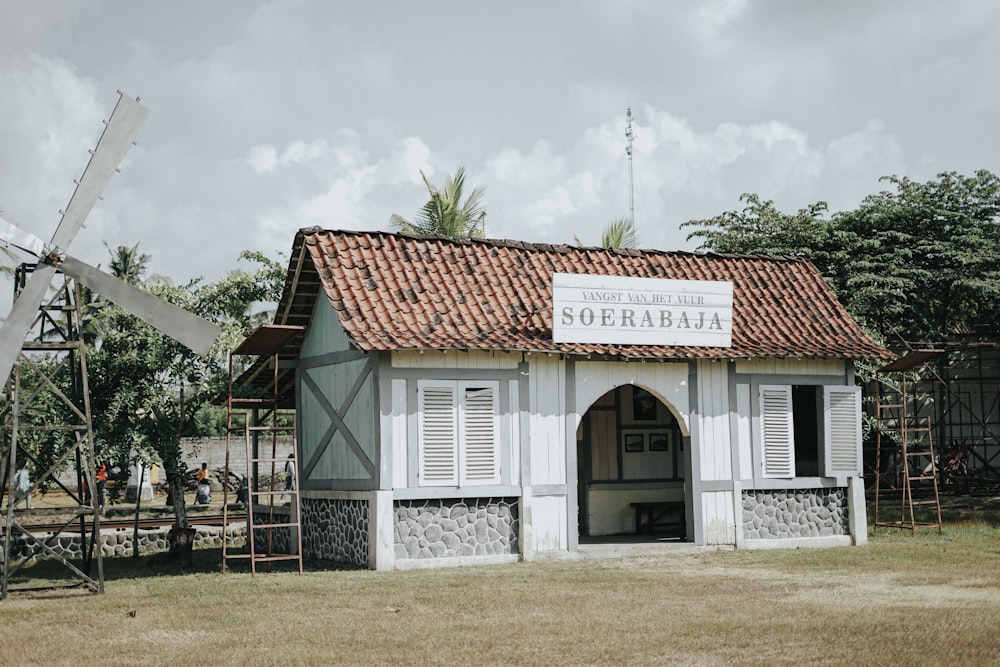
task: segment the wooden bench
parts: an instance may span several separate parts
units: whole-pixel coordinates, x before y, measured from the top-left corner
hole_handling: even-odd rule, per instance
[[[685,505],[684,501],[653,501],[651,502],[634,502],[629,504],[635,511],[636,534],[645,531],[652,535],[657,525],[667,525],[677,528],[681,537],[686,537],[686,524]],[[665,516],[680,513],[677,521],[663,522]]]

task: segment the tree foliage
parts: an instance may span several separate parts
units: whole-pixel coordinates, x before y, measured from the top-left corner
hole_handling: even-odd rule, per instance
[[[635,248],[639,246],[639,237],[633,221],[628,218],[622,217],[614,220],[603,230],[599,246],[603,248]],[[584,245],[578,237],[574,237],[578,246]]]
[[[88,371],[95,435],[100,445],[101,457],[122,461],[136,451],[143,460],[161,462],[173,495],[179,526],[187,527],[183,495],[187,472],[180,445],[181,436],[191,433],[194,415],[201,404],[211,398],[214,384],[212,378],[221,374],[217,359],[201,357],[119,307],[111,306],[100,315],[105,321],[102,338],[88,358]],[[191,299],[183,290],[160,285],[151,290],[159,296],[183,307],[191,308]]]
[[[256,265],[252,271],[236,270],[214,283],[203,284],[198,279],[178,288],[161,281],[141,282],[142,270],[136,274],[137,283],[161,298],[222,325],[223,332],[208,358],[199,356],[117,306],[108,305],[94,316],[101,321],[93,328],[101,333],[88,355],[88,374],[96,434],[102,457],[121,461],[135,451],[144,459],[162,463],[174,498],[179,526],[187,526],[183,495],[188,472],[181,450],[181,437],[219,434],[204,429],[217,429],[224,420],[224,409],[212,405],[211,400],[225,394],[228,378],[228,352],[256,326],[269,319],[268,305],[277,302],[284,284],[285,270],[282,264],[259,253],[244,252],[239,257]]]
[[[485,225],[486,213],[482,206],[483,188],[476,188],[463,200],[465,181],[465,170],[462,166],[452,178],[447,181],[442,189],[435,187],[421,170],[420,174],[429,192],[429,199],[412,221],[395,214],[390,217],[390,224],[401,231],[416,234],[434,234],[457,238],[481,238],[485,236]]]
[[[815,264],[850,312],[867,330],[887,341],[941,341],[957,328],[984,321],[998,323],[997,297],[1000,290],[1000,179],[985,170],[971,176],[943,173],[925,184],[894,175],[881,179],[892,187],[865,198],[857,209],[824,217],[828,207],[822,201],[790,215],[778,211],[773,204],[752,193],[741,196],[745,208],[706,219],[689,221],[683,226],[696,228],[687,238],[702,240],[699,249],[727,253],[804,256]]]

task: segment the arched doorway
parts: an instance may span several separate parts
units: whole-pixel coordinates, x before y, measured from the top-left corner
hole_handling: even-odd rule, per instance
[[[583,416],[577,429],[578,519],[580,539],[622,535],[638,535],[658,539],[686,539],[686,512],[685,471],[690,469],[684,444],[683,430],[671,408],[651,392],[641,386],[630,384],[611,389],[593,403]]]

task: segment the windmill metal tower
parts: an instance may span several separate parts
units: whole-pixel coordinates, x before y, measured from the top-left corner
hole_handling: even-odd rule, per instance
[[[207,355],[219,333],[220,327],[70,256],[66,251],[120,163],[148,115],[148,109],[119,91],[119,99],[49,243],[0,218],[0,241],[30,254],[36,263],[24,266],[11,311],[0,329],[0,386],[7,385],[11,412],[5,423],[0,452],[7,472],[5,493],[13,500],[13,480],[17,459],[31,454],[18,446],[18,433],[35,426],[23,423],[24,410],[43,387],[59,396],[66,405],[71,424],[45,426],[72,432],[71,446],[52,466],[36,475],[33,488],[56,471],[74,453],[77,459],[79,472],[90,489],[95,489],[95,451],[87,381],[85,348],[80,339],[82,324],[79,310],[78,283],[85,286],[198,353]],[[52,548],[52,539],[35,536],[16,519],[12,501],[8,503],[3,536],[3,562],[1,598],[6,598],[12,572],[38,554],[59,558],[93,592],[103,592],[103,567],[100,548],[94,548],[100,533],[100,513],[96,498],[88,503],[78,498],[79,506],[66,526],[80,518],[80,540],[96,558],[97,576],[79,570]],[[41,371],[30,355],[34,351],[67,351],[65,363],[72,367],[69,372],[56,378]],[[41,378],[28,395],[22,395],[22,371],[26,368],[37,372]],[[88,537],[83,515],[91,516],[91,530]],[[52,344],[50,327],[58,332],[61,340]],[[19,563],[12,569],[16,538]],[[57,276],[55,296],[46,298]],[[60,379],[68,378],[71,387],[60,386]]]

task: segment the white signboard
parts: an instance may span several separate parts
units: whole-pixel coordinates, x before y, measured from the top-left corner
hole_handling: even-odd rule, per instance
[[[733,287],[731,282],[622,277],[585,274],[553,274],[553,341],[559,343],[577,343],[717,347],[731,347]]]

